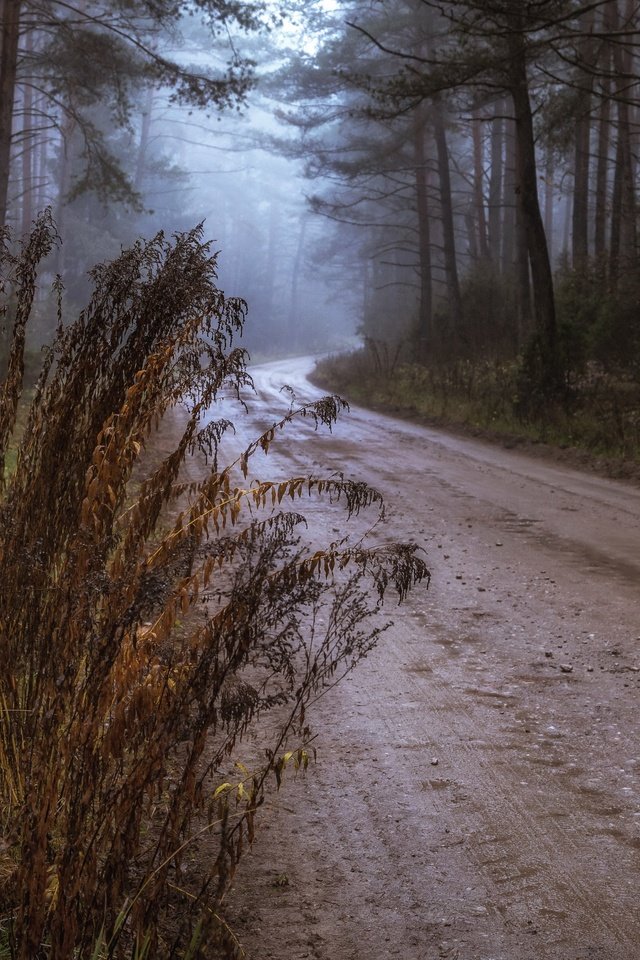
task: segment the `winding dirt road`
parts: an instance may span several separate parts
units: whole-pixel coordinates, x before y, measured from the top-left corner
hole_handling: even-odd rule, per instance
[[[379,488],[387,500],[388,519],[375,536],[418,541],[425,548],[433,576],[430,590],[418,587],[403,606],[385,608],[394,624],[358,672],[323,698],[316,713],[318,763],[302,781],[287,781],[238,877],[228,916],[249,957],[312,958],[319,960],[434,960],[637,960],[640,956],[640,490],[486,445],[353,408],[333,433],[312,435],[306,424],[289,432],[270,455],[265,475],[342,470]],[[287,381],[302,398],[320,394],[304,379],[310,363],[296,361],[255,368],[258,399],[252,402],[246,432],[264,428],[287,403],[278,390]]]

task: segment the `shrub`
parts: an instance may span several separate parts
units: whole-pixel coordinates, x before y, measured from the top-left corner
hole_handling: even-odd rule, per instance
[[[640,303],[640,283],[636,267],[631,263],[619,280],[615,290],[610,289],[603,266],[596,261],[576,270],[565,266],[557,273],[556,282],[558,316],[561,329],[569,332],[573,343],[578,349],[573,368],[582,370],[585,359],[600,364],[607,370],[624,374],[629,373],[637,375],[640,362],[640,336],[637,323],[638,307]]]
[[[229,463],[221,465],[228,420],[206,420],[220,396],[250,387],[245,354],[231,345],[244,324],[245,304],[225,298],[216,285],[215,262],[198,229],[167,241],[161,234],[91,272],[95,290],[86,310],[66,329],[61,323],[44,361],[11,471],[3,470],[22,391],[25,330],[33,306],[37,266],[55,241],[55,227],[45,214],[18,256],[3,249],[4,290],[12,289],[15,316],[7,374],[0,390],[0,603],[0,869],[4,948],[14,958],[232,956],[235,942],[221,915],[221,902],[244,847],[253,840],[256,813],[268,786],[289,764],[306,766],[308,732],[305,715],[308,701],[366,655],[383,628],[368,622],[391,584],[402,598],[413,583],[429,574],[412,546],[390,545],[377,551],[342,540],[318,551],[300,540],[303,515],[280,505],[316,494],[343,504],[350,516],[369,506],[381,509],[381,496],[366,485],[336,477],[297,476],[277,483],[248,478],[256,451],[267,451],[287,424],[301,416],[331,427],[344,404],[337,396],[292,409]],[[151,456],[157,424],[172,413],[183,424],[177,445],[161,458]],[[263,760],[252,770],[234,762],[239,739],[252,730]],[[209,463],[203,479],[189,483],[180,472],[188,455],[199,452]],[[377,594],[369,601],[364,579],[372,581]],[[205,850],[192,864],[194,847]]]

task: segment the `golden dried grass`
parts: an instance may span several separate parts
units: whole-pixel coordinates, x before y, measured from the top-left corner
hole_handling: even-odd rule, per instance
[[[257,450],[265,451],[292,419],[305,416],[330,426],[344,404],[335,396],[289,412],[246,449],[235,463],[218,464],[226,420],[202,426],[202,418],[222,393],[250,387],[243,351],[232,347],[246,315],[243,301],[226,299],[216,286],[215,262],[198,229],[168,241],[162,236],[137,244],[113,262],[93,269],[93,299],[72,325],[59,325],[28,411],[14,469],[4,477],[0,505],[0,810],[4,834],[0,851],[0,910],[3,945],[14,958],[231,956],[239,949],[221,914],[222,899],[246,844],[253,840],[256,813],[270,777],[279,781],[288,763],[307,766],[305,709],[311,697],[361,659],[380,633],[366,622],[377,601],[369,602],[362,581],[371,578],[381,599],[391,583],[401,596],[428,572],[412,546],[393,545],[378,551],[342,543],[306,553],[296,540],[302,514],[283,509],[283,501],[318,494],[343,503],[350,515],[381,500],[367,485],[316,476],[234,486]],[[22,387],[25,330],[33,303],[38,263],[56,241],[54,224],[45,214],[18,255],[4,248],[2,265],[15,325],[7,376],[0,390],[0,467],[13,434]],[[279,711],[261,764],[231,789],[219,789],[221,772],[240,739],[276,707]],[[148,439],[167,411],[185,403],[189,411],[177,447],[141,476]],[[199,448],[210,458],[207,473],[199,482],[182,482],[180,470],[188,456]],[[205,854],[187,870],[185,856],[206,840]],[[318,610],[327,609],[326,627],[320,630]],[[285,750],[294,732],[301,748]],[[335,580],[335,570],[354,571]]]

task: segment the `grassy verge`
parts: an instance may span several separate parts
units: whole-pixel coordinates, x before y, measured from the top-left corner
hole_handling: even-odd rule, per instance
[[[346,354],[325,358],[318,363],[312,379],[323,388],[337,392],[362,405],[436,425],[449,427],[512,446],[519,445],[542,446],[552,455],[556,452],[579,463],[599,468],[611,476],[640,477],[640,384],[630,377],[615,376],[602,370],[592,369],[571,384],[569,399],[565,403],[548,404],[541,415],[524,419],[518,414],[521,386],[516,362],[461,361],[435,366],[426,366],[411,362],[397,363],[384,361],[381,351],[368,347]]]

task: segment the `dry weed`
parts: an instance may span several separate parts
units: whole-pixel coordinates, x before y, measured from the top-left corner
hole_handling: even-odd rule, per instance
[[[376,551],[340,542],[318,551],[305,550],[298,541],[301,512],[282,509],[283,501],[316,494],[342,503],[350,515],[381,500],[373,489],[337,478],[297,477],[278,482],[244,482],[254,452],[267,449],[291,420],[302,415],[331,426],[343,404],[335,396],[291,412],[247,448],[236,463],[219,464],[225,419],[202,426],[203,416],[223,393],[250,386],[244,352],[231,344],[244,322],[245,304],[225,298],[216,285],[215,262],[198,229],[168,241],[162,236],[137,244],[113,262],[93,269],[93,299],[72,325],[59,327],[46,356],[10,474],[0,469],[0,818],[0,892],[3,944],[16,960],[83,957],[210,957],[233,954],[237,946],[221,915],[221,902],[244,848],[253,839],[255,815],[269,780],[279,780],[287,764],[306,766],[305,708],[311,697],[364,656],[378,636],[367,619],[391,583],[401,595],[428,573],[412,547],[395,545]],[[32,309],[38,264],[56,241],[54,224],[45,214],[18,255],[5,244],[2,262],[7,309],[14,322],[8,373],[0,391],[0,468],[12,439],[22,387],[25,329]],[[262,765],[230,783],[219,780],[238,740],[276,706],[280,713]],[[158,422],[177,404],[188,408],[184,431],[176,449],[142,477],[145,447]],[[210,468],[202,481],[189,484],[179,478],[184,459],[198,449],[207,453]],[[363,579],[373,579],[378,598],[368,601]],[[205,842],[205,855],[192,868],[190,853]],[[295,731],[299,748],[286,749]]]

